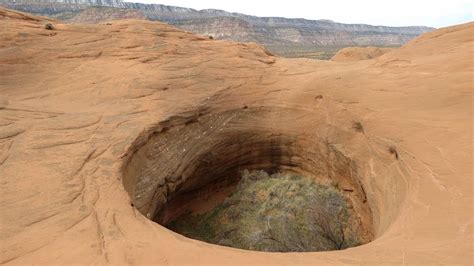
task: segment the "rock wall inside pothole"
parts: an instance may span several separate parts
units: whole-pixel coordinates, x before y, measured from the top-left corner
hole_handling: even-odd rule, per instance
[[[250,171],[264,170],[268,173],[281,173],[300,176],[320,186],[331,186],[345,202],[349,215],[347,220],[341,219],[344,229],[344,245],[336,239],[335,243],[314,247],[299,243],[297,247],[259,247],[251,243],[247,245],[230,243],[224,238],[213,240],[191,235],[184,230],[177,230],[178,233],[213,243],[257,250],[303,250],[312,251],[319,250],[340,249],[370,242],[383,233],[393,221],[396,216],[403,198],[406,184],[400,171],[389,167],[396,159],[382,143],[371,143],[363,131],[354,127],[353,119],[345,119],[341,122],[328,124],[323,116],[301,115],[301,110],[290,108],[261,108],[234,109],[214,113],[190,112],[164,120],[140,135],[124,157],[123,170],[123,186],[130,196],[131,204],[146,217],[160,225],[170,227],[187,214],[204,216],[226,201],[243,181],[241,173],[246,169]],[[286,226],[305,227],[293,221]],[[307,197],[306,204],[312,202],[311,197]],[[292,216],[282,216],[290,221]],[[262,225],[257,233],[265,230]],[[298,113],[300,119],[293,119]]]
[[[264,171],[250,171],[245,170],[240,181],[230,196],[211,209],[203,213],[194,213],[190,211],[178,217],[165,226],[170,229],[185,236],[210,243],[249,250],[273,252],[302,252],[338,250],[359,245],[364,243],[364,239],[359,236],[357,223],[352,215],[353,209],[349,202],[335,186],[320,184],[309,178],[287,173],[278,173],[270,175]]]

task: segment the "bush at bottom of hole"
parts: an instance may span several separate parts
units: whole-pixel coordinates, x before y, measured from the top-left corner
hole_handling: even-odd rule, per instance
[[[233,194],[221,204],[207,213],[199,215],[185,214],[168,225],[169,229],[189,237],[211,243],[243,249],[273,252],[300,252],[338,250],[359,245],[358,238],[349,226],[351,217],[344,197],[336,188],[319,184],[310,179],[294,175],[278,173],[270,176],[265,171],[244,171],[242,178]]]

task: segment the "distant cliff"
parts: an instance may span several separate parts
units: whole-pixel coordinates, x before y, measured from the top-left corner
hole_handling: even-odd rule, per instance
[[[319,48],[338,48],[352,46],[399,46],[421,34],[433,30],[428,27],[397,27],[375,26],[360,24],[344,24],[326,20],[291,19],[275,17],[258,17],[212,9],[202,10],[153,4],[128,3],[121,0],[0,0],[0,5],[9,8],[41,15],[49,16],[71,22],[78,22],[85,23],[84,18],[91,18],[91,23],[96,22],[103,17],[110,18],[147,18],[151,20],[159,20],[198,34],[212,36],[217,39],[226,39],[238,41],[255,42],[265,45],[276,53],[284,54],[287,50],[293,53],[295,49],[303,51]],[[96,8],[92,11],[88,10],[87,16],[82,15],[80,19],[74,18],[91,6],[118,8],[135,10],[127,14],[117,10],[121,14],[111,15],[112,10]],[[107,15],[99,13],[107,11]]]

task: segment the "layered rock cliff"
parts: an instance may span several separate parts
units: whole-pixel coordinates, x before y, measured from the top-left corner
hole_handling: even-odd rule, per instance
[[[130,3],[119,0],[42,0],[38,1],[26,0],[0,0],[0,5],[10,8],[42,15],[52,16],[61,19],[74,21],[74,17],[83,10],[91,6],[122,8],[138,10],[150,20],[159,20],[198,34],[212,36],[218,39],[226,39],[240,41],[260,43],[275,50],[282,51],[282,46],[289,47],[297,47],[305,49],[313,49],[317,47],[377,46],[399,46],[414,38],[422,33],[432,30],[432,28],[424,27],[389,27],[358,24],[344,24],[326,20],[291,19],[274,17],[258,17],[212,9],[198,11],[193,9],[153,4]],[[96,9],[97,17],[101,18],[101,9]],[[97,20],[91,17],[92,22]]]

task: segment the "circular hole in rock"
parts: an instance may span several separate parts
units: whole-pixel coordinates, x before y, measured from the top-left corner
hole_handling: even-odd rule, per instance
[[[320,132],[313,130],[309,133],[291,125],[294,114],[287,110],[275,118],[273,109],[237,109],[213,115],[187,114],[170,118],[139,137],[130,149],[123,165],[123,183],[135,207],[148,218],[184,236],[211,243],[243,249],[273,252],[307,252],[345,249],[370,242],[388,226],[395,213],[383,213],[381,206],[388,200],[394,200],[391,194],[387,200],[381,191],[372,191],[377,201],[371,205],[361,181],[364,174],[352,159],[343,154],[335,145],[320,137]],[[273,119],[271,123],[261,122]],[[393,203],[394,210],[399,205]]]

